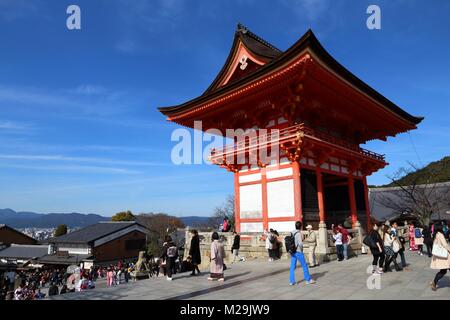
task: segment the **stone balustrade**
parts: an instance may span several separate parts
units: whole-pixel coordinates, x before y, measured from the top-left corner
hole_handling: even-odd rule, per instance
[[[258,259],[268,259],[268,253],[265,247],[265,241],[261,233],[241,233],[239,256],[243,257],[247,260]],[[332,240],[332,232],[326,229],[326,224],[320,224],[319,229],[314,231],[316,233],[317,243],[315,251],[316,258],[320,263],[337,259],[335,246]],[[210,249],[212,232],[205,232],[199,231],[201,256],[202,260],[201,268],[209,266],[210,258]],[[349,255],[354,256],[362,253],[362,236],[363,230],[358,222],[353,229],[348,229],[353,236],[349,248]],[[225,263],[231,263],[233,256],[231,252],[234,237],[232,233],[224,232],[218,232],[224,244],[226,256]],[[284,237],[290,234],[287,232],[280,232],[279,241],[281,259],[288,259],[289,255],[286,251],[284,243]],[[188,228],[186,229],[185,246],[185,257],[187,257],[189,251],[192,235]],[[309,247],[305,242],[304,247],[304,252],[307,259]],[[307,234],[307,231],[301,231],[304,236]]]

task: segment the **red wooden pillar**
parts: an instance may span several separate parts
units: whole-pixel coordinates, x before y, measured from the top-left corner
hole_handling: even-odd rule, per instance
[[[320,223],[325,223],[326,217],[325,213],[324,200],[323,184],[322,173],[319,166],[316,169],[317,193],[318,199],[319,214],[319,217]]]
[[[235,198],[235,228],[236,232],[240,232],[241,227],[240,224],[240,195],[239,178],[239,174],[240,173],[236,172],[234,174],[234,178]]]
[[[294,200],[295,220],[298,221],[303,221],[302,203],[301,192],[301,176],[300,165],[298,161],[293,161],[292,164],[293,173],[294,195]]]
[[[261,168],[261,178],[262,198],[262,211],[263,225],[263,229],[266,230],[268,229],[268,213],[267,194],[267,181],[266,170],[265,168]]]
[[[354,225],[357,221],[358,220],[357,215],[356,203],[355,194],[354,183],[354,179],[352,175],[350,175],[348,179],[348,187],[350,204],[350,208],[352,221],[352,225]]]
[[[369,199],[369,192],[367,184],[367,179],[365,175],[363,179],[364,191],[364,195],[366,212],[367,226],[367,230],[370,230],[372,226],[371,221],[371,217]]]

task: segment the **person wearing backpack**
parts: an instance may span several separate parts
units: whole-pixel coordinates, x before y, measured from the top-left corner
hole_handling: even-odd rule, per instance
[[[312,279],[309,272],[308,266],[305,259],[303,251],[302,235],[301,233],[302,223],[298,220],[295,224],[295,230],[291,232],[289,236],[285,237],[286,249],[290,253],[291,257],[290,272],[290,286],[295,285],[295,270],[298,260],[301,265],[303,270],[304,278],[307,284],[312,284],[316,281]]]
[[[415,244],[418,249],[418,254],[422,256],[423,254],[423,250],[424,238],[422,233],[423,229],[418,227],[417,226],[414,230],[414,240]]]
[[[168,234],[165,238],[165,244],[163,245],[161,259],[166,261],[166,269],[167,279],[168,281],[172,281],[172,274],[174,273],[175,261],[177,257],[178,253],[178,249],[169,235]]]

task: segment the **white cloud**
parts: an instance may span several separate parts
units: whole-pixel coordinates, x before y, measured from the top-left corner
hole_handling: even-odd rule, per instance
[[[23,124],[11,121],[1,121],[0,119],[0,130],[24,130],[28,128],[28,127]]]

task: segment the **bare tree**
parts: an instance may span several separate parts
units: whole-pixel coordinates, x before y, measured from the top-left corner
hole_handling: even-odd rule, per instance
[[[150,213],[146,214],[141,214],[136,216],[136,220],[147,228],[149,231],[147,239],[148,253],[156,255],[159,254],[159,250],[164,240],[164,236],[174,233],[179,228],[184,228],[184,225],[181,220],[177,217],[171,216],[167,214],[163,213]]]
[[[394,214],[407,214],[416,219],[423,225],[428,225],[431,220],[433,214],[437,214],[439,219],[441,219],[441,214],[444,209],[450,205],[450,184],[446,183],[436,183],[434,178],[435,172],[431,172],[427,177],[426,181],[423,181],[423,176],[413,174],[422,169],[417,167],[413,164],[409,162],[410,168],[401,168],[393,175],[388,177],[394,186],[391,191],[380,196],[379,202],[385,207],[393,210]],[[408,176],[409,180],[401,179]],[[408,181],[407,185],[403,181]]]
[[[225,203],[215,208],[212,216],[210,219],[210,225],[211,225],[216,228],[222,223],[224,218],[227,217],[229,221],[231,228],[234,228],[234,222],[235,210],[234,212],[235,204],[235,199],[233,195],[229,195],[226,199]]]

